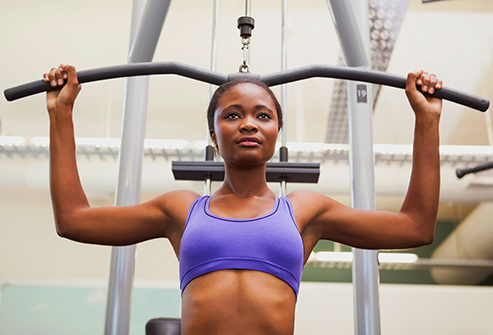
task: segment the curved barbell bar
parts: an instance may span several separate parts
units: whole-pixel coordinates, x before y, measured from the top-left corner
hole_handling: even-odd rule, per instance
[[[91,82],[118,78],[138,76],[166,74],[173,74],[217,85],[220,85],[228,81],[228,76],[176,62],[150,62],[146,63],[133,63],[92,69],[77,72],[79,83],[87,83]],[[60,87],[54,88],[48,83],[43,80],[38,80],[7,89],[3,92],[8,101],[12,101],[32,95],[58,89]]]
[[[84,83],[117,78],[136,76],[167,74],[173,74],[216,85],[220,85],[239,76],[254,76],[258,78],[269,86],[273,86],[306,79],[318,77],[360,81],[404,89],[406,82],[406,77],[391,74],[384,72],[350,67],[322,65],[312,65],[265,75],[257,75],[249,73],[237,73],[226,75],[177,62],[151,62],[147,63],[134,63],[93,69],[78,72],[79,83]],[[483,112],[489,108],[490,102],[486,99],[450,88],[443,87],[433,95]],[[32,95],[56,89],[42,79],[32,82],[6,89],[3,94],[9,102]]]

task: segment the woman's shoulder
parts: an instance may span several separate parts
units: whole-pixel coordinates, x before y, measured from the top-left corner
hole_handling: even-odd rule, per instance
[[[319,212],[326,211],[332,209],[338,205],[339,203],[333,199],[325,195],[318,193],[314,191],[304,190],[298,190],[288,194],[287,197],[290,201],[295,211],[298,210],[305,212],[309,215],[311,214],[316,215],[321,213]]]
[[[287,194],[287,198],[294,204],[294,203],[298,203],[309,202],[314,200],[319,199],[326,196],[324,196],[316,192],[307,190],[297,190]]]
[[[168,212],[177,211],[187,211],[196,199],[197,200],[201,195],[193,191],[185,190],[177,190],[164,193],[152,200],[156,204]]]
[[[292,206],[295,213],[299,213],[302,212],[306,215],[310,216],[310,212],[315,211],[314,205],[317,205],[320,201],[321,194],[312,191],[302,190],[298,190],[290,193],[286,196],[290,201]]]
[[[150,203],[151,208],[157,209],[169,224],[169,228],[171,232],[168,232],[168,238],[170,238],[173,231],[181,232],[183,230],[189,210],[194,202],[201,196],[197,193],[192,191],[182,190],[177,190],[164,193],[151,200]],[[174,227],[178,229],[170,228]]]

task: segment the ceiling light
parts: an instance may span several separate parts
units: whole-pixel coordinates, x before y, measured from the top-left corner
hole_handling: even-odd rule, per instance
[[[353,252],[341,252],[323,251],[321,252],[315,252],[310,256],[309,261],[316,262],[353,262]],[[378,259],[379,263],[406,263],[404,264],[415,263],[418,259],[418,255],[411,253],[389,253],[378,253]]]
[[[380,263],[404,263],[408,264],[410,263],[414,263],[418,260],[418,256],[416,254],[410,253],[379,253],[378,255],[378,259]]]
[[[25,143],[25,139],[24,137],[16,136],[0,136],[0,146],[22,145],[26,144]]]

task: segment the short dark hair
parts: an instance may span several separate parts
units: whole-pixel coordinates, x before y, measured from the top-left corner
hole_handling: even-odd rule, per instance
[[[209,130],[214,130],[214,117],[219,101],[224,94],[229,90],[237,85],[246,83],[256,85],[262,88],[269,94],[273,101],[276,109],[278,120],[278,129],[281,129],[283,124],[283,116],[282,109],[279,102],[277,98],[273,92],[265,83],[258,79],[250,77],[240,77],[227,82],[218,87],[214,93],[209,103],[207,112],[207,116],[208,126]]]

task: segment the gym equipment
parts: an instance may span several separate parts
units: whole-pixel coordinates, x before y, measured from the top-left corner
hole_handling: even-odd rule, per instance
[[[78,72],[78,77],[81,84],[110,79],[137,76],[172,74],[216,85],[220,85],[239,76],[254,76],[258,78],[269,86],[274,86],[311,78],[329,78],[351,80],[383,85],[403,89],[405,88],[406,77],[378,71],[342,66],[318,65],[312,65],[264,75],[258,75],[250,73],[233,73],[228,75],[218,73],[177,62],[144,62],[97,68]],[[434,96],[484,112],[488,110],[490,102],[486,99],[448,87],[442,87]],[[6,89],[4,93],[6,100],[11,101],[55,89],[42,79]]]
[[[137,53],[143,50],[147,50],[147,45],[141,46],[134,43],[131,52],[131,60],[140,62],[78,72],[80,83],[88,83],[94,81],[116,78],[163,74],[173,74],[217,85],[233,79],[239,76],[256,76],[268,85],[273,86],[306,79],[318,77],[344,79],[354,81],[379,84],[404,89],[406,78],[385,73],[355,67],[361,65],[348,63],[352,67],[338,67],[322,65],[313,65],[290,70],[284,69],[280,72],[262,76],[244,72],[226,75],[219,74],[213,71],[202,70],[188,65],[174,62],[152,63],[144,59],[152,57],[152,50],[143,55]],[[436,92],[435,96],[447,100],[458,103],[483,112],[489,108],[489,101],[475,96],[445,87]],[[8,102],[52,89],[50,85],[40,80],[5,90],[4,94]],[[144,16],[159,12],[151,9],[152,4],[158,4],[159,1],[149,1],[148,10]],[[123,315],[110,322],[121,323],[120,319],[125,319],[125,315]],[[118,333],[118,328],[107,329],[107,333]],[[138,42],[143,30],[142,26],[134,42]],[[120,162],[131,159],[123,154]],[[348,38],[349,42],[357,44],[356,50],[359,46],[354,39]],[[128,134],[125,130],[122,136],[122,143]],[[124,295],[128,293],[122,288],[118,294]],[[113,315],[126,314],[125,311],[119,311]],[[369,323],[366,319],[364,325],[369,324],[373,320],[369,318]],[[154,22],[150,20],[142,20],[144,26],[146,22]],[[152,32],[151,35],[158,36],[159,32]],[[140,164],[140,160],[136,159],[134,164]],[[286,179],[286,175],[281,174],[281,179]],[[124,333],[125,325],[120,326]],[[367,93],[367,91],[358,91],[358,93]],[[123,152],[125,144],[121,146]],[[247,66],[247,61],[242,64]],[[339,13],[335,17],[343,15]],[[133,141],[127,138],[127,142]],[[165,20],[162,18],[161,23]]]

